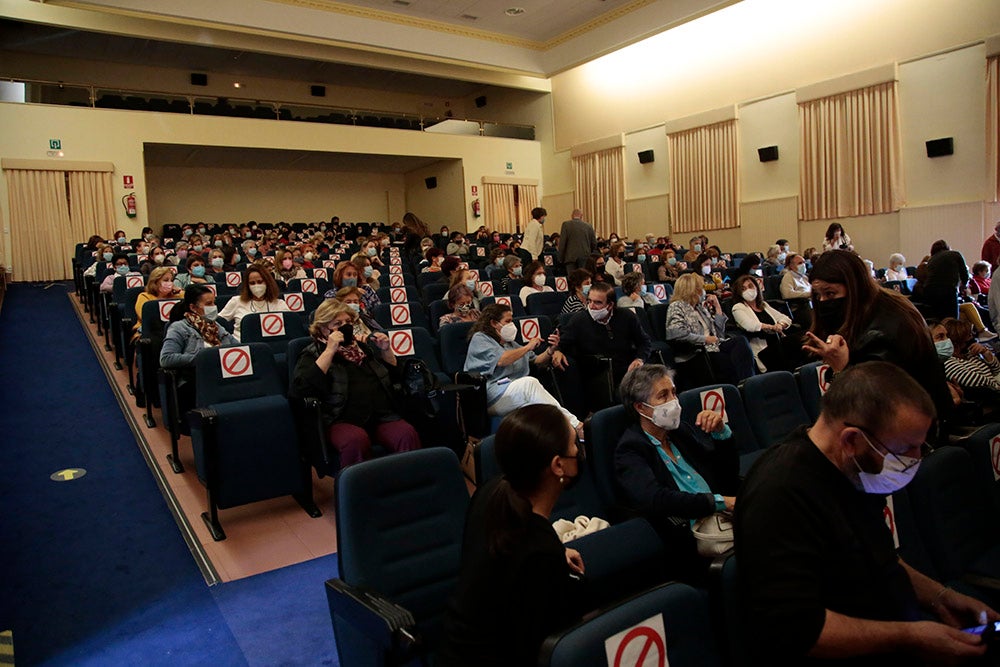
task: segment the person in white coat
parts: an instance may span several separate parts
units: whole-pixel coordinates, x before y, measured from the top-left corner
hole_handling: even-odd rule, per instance
[[[734,304],[732,310],[733,318],[738,327],[746,333],[758,370],[762,373],[772,370],[787,370],[791,367],[788,361],[781,341],[792,324],[792,320],[786,315],[779,312],[763,300],[761,290],[755,278],[751,274],[738,277],[734,284]]]
[[[531,259],[538,259],[543,251],[544,245],[544,238],[543,225],[547,214],[546,209],[539,207],[535,207],[531,212],[532,219],[527,224],[522,241],[522,248],[531,254]]]

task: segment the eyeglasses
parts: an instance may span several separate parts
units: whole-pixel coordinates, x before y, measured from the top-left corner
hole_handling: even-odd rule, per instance
[[[920,457],[911,457],[915,459],[908,464],[904,463],[897,454],[888,449],[869,429],[858,425],[845,422],[845,426],[856,428],[864,434],[870,446],[884,456],[891,456],[898,462],[901,471],[905,471],[919,464],[921,459],[932,452],[933,448],[925,441],[920,444]],[[878,448],[884,449],[885,453],[884,455]]]

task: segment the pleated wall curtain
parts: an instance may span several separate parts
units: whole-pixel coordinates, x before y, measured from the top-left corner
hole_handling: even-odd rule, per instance
[[[539,200],[537,190],[537,186],[519,184],[515,186],[517,190],[517,217],[520,228],[523,232],[526,228],[527,224],[531,219],[531,210],[539,206]]]
[[[670,198],[671,228],[673,233],[726,229],[739,227],[738,132],[736,119],[668,134],[671,194]]]
[[[15,281],[41,281],[64,280],[72,278],[70,258],[76,243],[87,240],[85,236],[78,236],[68,243],[64,242],[61,230],[71,228],[65,173],[61,171],[27,170],[7,170],[11,222],[11,263]]]
[[[1000,201],[1000,55],[987,58],[987,117],[986,122],[987,136],[988,195],[992,201]]]
[[[488,229],[504,233],[514,233],[517,219],[517,211],[515,203],[514,186],[510,184],[494,183],[485,182],[483,186],[484,202],[483,201],[484,222]]]
[[[573,157],[572,162],[575,186],[574,207],[583,211],[584,219],[590,221],[598,235],[607,238],[612,232],[623,236],[627,233],[625,216],[624,193],[625,189],[624,176],[624,147],[617,147]]]
[[[899,210],[903,200],[902,182],[900,172],[900,146],[897,83],[892,81],[836,95],[799,103],[800,135],[800,174],[799,219],[812,220],[885,213]]]

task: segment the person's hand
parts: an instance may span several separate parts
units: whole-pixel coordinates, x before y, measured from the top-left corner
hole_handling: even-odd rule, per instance
[[[344,340],[344,335],[338,329],[330,333],[326,340],[326,351],[333,353],[335,354]]]
[[[533,351],[540,345],[542,341],[541,337],[535,337],[530,339],[525,343],[524,347],[528,350]]]
[[[560,351],[556,350],[553,354],[551,364],[556,368],[560,370],[565,370],[569,366],[568,358]]]
[[[984,355],[990,352],[989,348],[977,342],[974,342],[969,345],[968,349],[969,353],[979,355]]]
[[[723,496],[723,500],[725,505],[725,509],[730,512],[734,511],[735,507],[736,497],[732,496]]]
[[[824,341],[820,339],[811,332],[806,332],[806,342],[802,345],[803,350],[820,357],[823,362],[831,366],[836,373],[842,370],[848,365],[850,351],[845,339],[838,334],[831,335]]]
[[[703,410],[696,415],[695,426],[700,428],[706,433],[712,433],[720,431],[724,428],[725,424],[721,414],[713,410]]]
[[[560,340],[560,335],[558,330],[555,330],[547,339],[548,344],[550,345],[550,349],[554,352],[555,348],[557,348],[559,344]]]
[[[971,597],[958,592],[950,588],[946,588],[932,607],[942,622],[955,628],[960,628],[990,623],[1000,620],[1000,614],[984,603]]]
[[[946,665],[957,664],[964,659],[983,655],[987,648],[978,635],[974,635],[938,622],[928,621],[904,623],[904,650],[914,656],[920,664],[933,665]]]
[[[383,352],[387,351],[389,348],[389,339],[386,334],[379,332],[373,332],[368,338],[377,349]]]
[[[628,367],[627,371],[631,371],[636,368],[643,366],[644,364],[643,360],[637,358],[632,361]]]
[[[571,570],[581,575],[585,573],[585,566],[581,555],[577,550],[570,548],[565,548],[567,563]]]
[[[706,298],[706,304],[710,305],[714,310],[716,312],[721,312],[721,307],[717,297],[715,294],[708,294]]]
[[[953,404],[957,406],[961,404],[964,398],[964,392],[960,386],[953,382],[950,381],[946,382],[951,395]]]
[[[719,338],[713,335],[706,335],[705,338],[705,344],[708,345],[712,345],[718,343]]]

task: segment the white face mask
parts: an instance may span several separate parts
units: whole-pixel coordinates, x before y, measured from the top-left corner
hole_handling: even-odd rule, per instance
[[[866,435],[862,432],[867,444],[878,454],[883,457],[883,466],[880,473],[868,473],[863,471],[854,459],[855,464],[859,470],[859,476],[862,487],[865,492],[871,494],[889,495],[905,487],[912,479],[920,466],[921,459],[906,456],[891,454],[883,454],[873,445]]]
[[[662,404],[654,406],[648,403],[642,404],[653,409],[652,417],[641,415],[651,421],[657,426],[668,431],[676,430],[679,427],[681,415],[681,407],[678,399],[675,398]]]
[[[265,295],[267,288],[266,284],[259,283],[257,284],[252,284],[249,288],[252,294],[257,298],[261,298]]]
[[[701,271],[703,275],[707,275],[711,273],[711,268],[713,268],[709,265],[703,265]]]
[[[590,316],[596,321],[602,320],[607,316],[609,311],[607,307],[604,308],[595,310],[596,309],[588,309]]]
[[[743,291],[742,291],[741,295],[745,301],[754,301],[757,296],[757,290],[753,288],[749,288]]]
[[[535,286],[541,287],[545,285],[546,279],[546,275],[536,275],[533,279]]]
[[[511,342],[515,340],[517,335],[517,326],[512,322],[508,322],[501,327],[500,332],[501,339],[506,342]]]
[[[204,312],[203,317],[208,320],[213,321],[217,318],[218,314],[218,308],[214,305],[209,306],[204,306]]]

